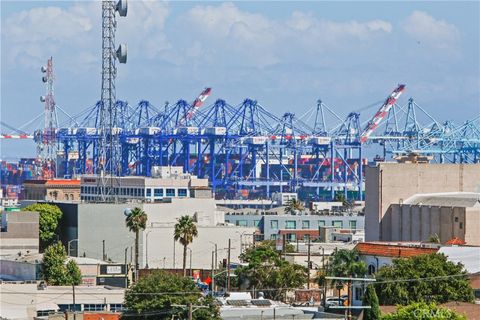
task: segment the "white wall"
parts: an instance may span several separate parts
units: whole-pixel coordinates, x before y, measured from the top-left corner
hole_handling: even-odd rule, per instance
[[[217,261],[219,262],[227,257],[228,239],[231,239],[231,262],[239,262],[238,256],[240,255],[241,246],[245,247],[252,243],[253,235],[255,228],[228,226],[197,226],[198,232],[198,236],[189,247],[192,251],[192,269],[210,269],[215,243],[217,244]],[[148,250],[148,264],[149,268],[182,268],[183,258],[183,246],[178,242],[174,242],[173,238],[174,230],[173,226],[147,228],[143,234],[143,240],[145,253],[142,257],[141,265],[145,266],[147,262],[147,248]],[[187,268],[190,268],[190,251],[187,249]],[[174,249],[175,251],[175,264],[174,261]]]

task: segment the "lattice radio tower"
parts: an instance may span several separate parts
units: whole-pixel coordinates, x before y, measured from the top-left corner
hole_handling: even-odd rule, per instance
[[[115,52],[116,11],[124,18],[127,14],[127,0],[121,0],[116,3],[114,1],[104,0],[102,3],[102,78],[101,99],[98,128],[99,130],[98,153],[99,151],[97,173],[99,176],[99,188],[101,201],[114,201],[116,198],[114,184],[120,174],[120,152],[119,137],[120,131],[118,127],[116,103],[115,78],[116,78],[116,58],[121,63],[126,63],[127,57],[127,46],[123,43]]]
[[[54,97],[54,83],[53,58],[51,57],[47,62],[47,66],[42,66],[41,70],[44,75],[41,80],[46,84],[46,95],[40,97],[41,102],[44,102],[44,127],[37,145],[37,154],[42,164],[42,170],[41,175],[43,179],[50,179],[56,177],[56,157],[58,149],[56,138],[56,130],[58,126],[58,119],[56,111],[56,105]]]

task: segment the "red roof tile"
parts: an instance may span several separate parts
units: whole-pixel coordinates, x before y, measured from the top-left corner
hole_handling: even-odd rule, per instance
[[[408,257],[417,256],[423,254],[428,254],[435,253],[439,250],[436,248],[430,248],[416,247],[397,245],[374,243],[362,242],[364,243],[358,243],[355,248],[360,254],[367,255],[387,257]]]

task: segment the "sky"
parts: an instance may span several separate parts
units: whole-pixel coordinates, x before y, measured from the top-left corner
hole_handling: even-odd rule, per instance
[[[206,87],[213,87],[213,92],[207,103],[221,98],[236,106],[246,98],[255,99],[269,111],[280,116],[287,111],[300,116],[315,106],[319,98],[342,117],[384,99],[400,83],[406,83],[406,91],[398,103],[406,104],[410,96],[438,121],[451,120],[459,124],[480,114],[480,1],[440,1],[370,1],[250,1],[228,2],[176,1],[170,2],[130,0],[127,17],[117,17],[116,44],[128,43],[128,62],[119,66],[116,84],[117,99],[126,100],[133,106],[144,98],[160,109],[166,101],[173,103],[179,99],[191,101]],[[97,1],[15,1],[1,0],[1,121],[17,128],[42,113],[44,107],[38,97],[46,92],[40,69],[52,55],[54,63],[56,104],[72,116],[91,106],[100,98],[101,78],[101,3]],[[35,155],[35,145],[31,142],[2,140],[1,159]],[[375,108],[360,113],[362,121],[368,120],[375,112]],[[24,129],[30,132],[42,125],[41,120]]]

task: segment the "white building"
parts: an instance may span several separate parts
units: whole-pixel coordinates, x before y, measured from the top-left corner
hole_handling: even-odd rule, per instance
[[[36,284],[0,283],[0,290],[1,293],[0,306],[1,317],[7,319],[33,319],[34,317],[47,315],[52,312],[73,309],[73,292],[71,286],[49,286],[43,287]],[[124,297],[124,289],[111,287],[105,287],[98,286],[94,287],[75,287],[75,309],[78,311],[121,311],[123,307]]]
[[[113,186],[113,193],[117,196],[120,201],[125,200],[137,199],[148,202],[160,202],[167,198],[211,197],[211,190],[208,186],[208,179],[200,179],[193,175],[182,173],[183,167],[156,167],[155,174],[153,177],[134,176],[118,177],[105,177],[106,186]],[[88,201],[95,201],[99,200],[99,185],[98,176],[94,175],[84,175],[81,179],[81,200]]]

